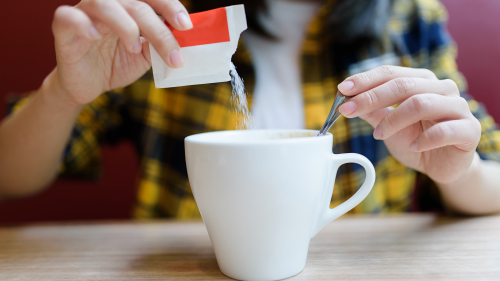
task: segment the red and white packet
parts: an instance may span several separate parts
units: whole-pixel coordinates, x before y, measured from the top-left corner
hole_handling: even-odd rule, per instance
[[[182,68],[170,68],[163,60],[156,51],[150,43],[152,65],[155,84],[156,88],[163,88],[202,84],[230,81],[231,78],[229,74],[231,59],[237,48],[239,39],[241,32],[247,29],[246,17],[243,5],[235,5],[197,13],[189,14],[194,27],[191,30],[181,31],[169,27],[177,40],[181,48],[181,52],[184,58],[185,64]]]

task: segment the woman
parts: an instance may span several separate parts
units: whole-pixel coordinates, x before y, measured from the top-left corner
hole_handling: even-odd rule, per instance
[[[373,1],[345,0],[327,1],[245,1],[250,30],[243,34],[243,43],[233,58],[251,96],[255,128],[300,128],[319,129],[327,116],[337,89],[354,98],[340,108],[344,116],[332,128],[335,153],[356,152],[367,156],[377,168],[377,181],[371,193],[354,211],[375,213],[427,210],[443,203],[451,210],[469,214],[484,214],[500,211],[500,134],[491,119],[478,104],[467,96],[465,82],[456,68],[454,47],[444,27],[446,12],[438,1],[384,0]],[[233,129],[237,116],[231,111],[230,86],[224,83],[156,90],[148,70],[151,65],[149,47],[150,42],[170,67],[183,67],[183,57],[175,38],[154,12],[162,14],[175,29],[184,30],[192,27],[186,8],[176,0],[84,0],[74,7],[59,7],[55,13],[53,27],[58,65],[32,97],[16,104],[16,112],[0,126],[0,194],[4,197],[23,196],[40,190],[54,180],[57,174],[94,177],[99,173],[99,143],[128,138],[135,142],[141,161],[138,200],[133,214],[137,218],[166,217],[199,217],[186,175],[183,140],[188,135],[207,131]],[[363,179],[362,171],[353,166],[342,166],[332,200],[332,205],[337,205],[354,193]],[[200,1],[187,5],[193,12],[233,4],[233,1]]]

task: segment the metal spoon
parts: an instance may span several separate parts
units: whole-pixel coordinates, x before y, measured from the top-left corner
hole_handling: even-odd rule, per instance
[[[338,91],[333,104],[330,112],[327,118],[318,135],[319,136],[325,135],[327,132],[338,118],[342,115],[339,111],[339,107],[350,99],[351,97],[343,95],[340,91]]]

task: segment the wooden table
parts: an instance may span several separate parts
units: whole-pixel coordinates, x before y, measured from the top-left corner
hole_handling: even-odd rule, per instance
[[[202,222],[161,221],[145,223],[119,222],[103,223],[50,224],[0,228],[0,280],[229,280],[219,271],[207,232]],[[288,280],[500,280],[500,216],[455,219],[438,217],[430,214],[413,215],[367,216],[345,216],[330,224],[311,241],[307,265],[303,272]]]

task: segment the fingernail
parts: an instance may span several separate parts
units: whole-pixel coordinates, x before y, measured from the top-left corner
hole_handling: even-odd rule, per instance
[[[135,43],[134,44],[132,48],[133,52],[136,53],[140,53],[142,49],[142,43],[139,37],[139,40]]]
[[[415,152],[418,151],[419,147],[418,143],[415,141],[410,145],[410,150],[415,151]]]
[[[348,101],[339,108],[340,112],[344,115],[349,115],[355,112],[357,108],[357,106],[355,102],[353,101]]]
[[[373,134],[373,135],[375,139],[379,139],[379,140],[383,138],[383,135],[381,130],[380,123],[376,128]]]
[[[181,27],[184,29],[190,29],[194,26],[193,25],[189,16],[186,12],[182,11],[183,12],[179,12],[177,16],[177,21],[180,27]]]
[[[100,34],[98,30],[92,25],[90,26],[88,31],[91,38],[96,39],[100,37]]]
[[[179,50],[175,50],[170,54],[169,59],[172,65],[177,68],[182,67],[184,64],[184,60],[182,55],[180,51]]]
[[[352,88],[353,90],[354,84],[352,81],[344,81],[338,85],[338,89],[342,92],[346,92],[351,90]]]

